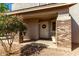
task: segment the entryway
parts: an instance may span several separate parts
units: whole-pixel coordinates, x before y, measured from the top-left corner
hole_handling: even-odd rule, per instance
[[[42,39],[49,40],[49,39],[54,42],[56,41],[56,18],[51,18],[53,19],[44,20],[40,21],[39,24],[39,38]]]
[[[41,22],[40,23],[39,29],[41,30],[39,30],[40,34],[39,32],[40,36],[39,34],[40,38],[45,38],[45,39],[49,38],[49,25],[48,21],[43,21]]]

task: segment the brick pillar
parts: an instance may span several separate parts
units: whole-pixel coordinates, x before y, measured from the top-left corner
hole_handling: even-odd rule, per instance
[[[71,37],[71,16],[70,18],[69,14],[65,13],[63,14],[58,14],[56,26],[57,30],[56,34],[57,40],[57,47],[62,47],[60,48],[65,49],[71,51],[72,45],[71,40],[72,42]]]

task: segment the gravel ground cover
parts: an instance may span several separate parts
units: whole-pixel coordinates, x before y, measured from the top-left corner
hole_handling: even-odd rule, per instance
[[[13,56],[78,56],[79,54],[79,46],[78,48],[79,44],[76,45],[75,43],[75,46],[76,48],[72,51],[71,52],[67,51],[54,48],[46,48],[48,47],[44,44],[38,43],[31,43],[22,45],[24,44],[20,43],[22,44],[18,44],[16,41],[13,45],[12,52],[14,53],[10,55]],[[2,46],[1,45],[0,43],[0,56],[5,56],[6,54]],[[77,46],[78,47],[76,47],[76,46]]]

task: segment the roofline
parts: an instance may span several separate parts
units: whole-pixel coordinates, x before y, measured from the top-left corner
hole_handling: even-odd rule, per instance
[[[61,7],[61,6],[72,5],[76,4],[77,3],[72,3],[66,4],[62,3],[64,4],[57,4],[55,5],[51,3],[52,4],[50,4],[39,6],[28,8],[17,10],[10,12],[5,13],[8,15],[19,14],[21,13],[34,11],[39,10],[50,8]]]

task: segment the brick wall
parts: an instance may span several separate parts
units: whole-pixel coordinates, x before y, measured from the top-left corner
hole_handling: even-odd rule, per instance
[[[63,13],[60,18],[58,15],[57,24],[57,45],[58,47],[69,48],[71,50],[72,47],[71,44],[72,46],[71,41],[72,41],[71,36],[71,19],[69,15],[67,14],[64,15]],[[62,18],[61,19],[61,17],[62,17]]]

